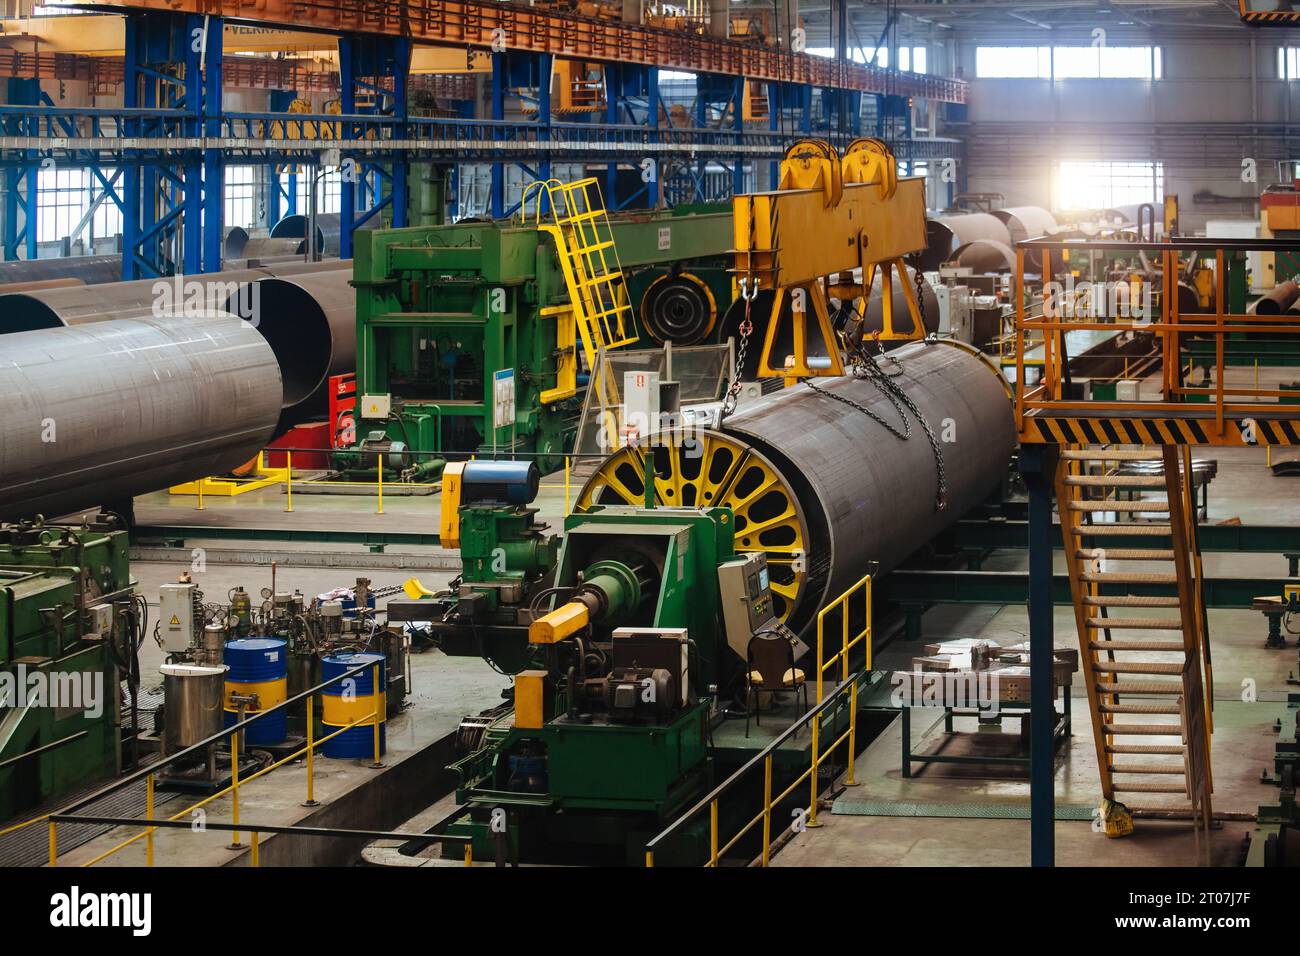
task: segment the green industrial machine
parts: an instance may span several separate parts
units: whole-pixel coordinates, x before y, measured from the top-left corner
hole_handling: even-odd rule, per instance
[[[730,208],[681,211],[617,215],[598,220],[610,243],[565,243],[561,228],[547,217],[359,231],[355,239],[354,283],[357,288],[357,389],[361,445],[336,455],[336,466],[350,477],[372,477],[379,451],[387,452],[385,475],[425,481],[440,474],[445,453],[535,455],[544,473],[558,466],[573,437],[590,367],[588,348],[573,304],[606,295],[581,284],[596,257],[605,256],[595,278],[620,273],[628,299],[624,324],[635,338],[624,346],[653,341],[652,330],[692,334],[702,342],[732,301],[725,253],[733,244]],[[651,307],[648,324],[641,310],[648,300]]]
[[[138,687],[137,653],[143,632],[145,607],[129,574],[128,533],[107,523],[77,526],[29,524],[0,527],[0,822],[81,785],[116,774],[122,767],[121,682]]]
[[[764,554],[736,554],[730,508],[658,508],[652,496],[640,507],[599,507],[565,518],[562,536],[548,535],[530,505],[538,485],[533,463],[482,460],[449,465],[443,479],[443,541],[461,549],[463,572],[450,588],[429,598],[389,601],[389,620],[431,621],[435,640],[445,654],[482,656],[514,680],[512,701],[462,724],[463,757],[455,763],[459,809],[445,824],[447,831],[472,835],[477,859],[499,856],[534,862],[639,862],[642,844],[708,790],[715,776],[714,733],[729,702],[743,698],[749,643],[760,633],[792,664],[804,649],[774,616]],[[742,742],[750,755],[770,738]]]

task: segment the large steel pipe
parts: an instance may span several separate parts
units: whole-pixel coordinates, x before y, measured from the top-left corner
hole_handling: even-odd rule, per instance
[[[1013,243],[1046,235],[1058,227],[1057,219],[1047,210],[1037,206],[1021,206],[995,210],[991,213],[1006,225]]]
[[[235,294],[227,305],[228,310],[250,321],[270,344],[280,363],[284,386],[283,408],[309,415],[323,410],[327,403],[328,379],[330,375],[354,371],[356,358],[356,295],[351,283],[352,269],[334,269],[259,280]]]
[[[1254,314],[1265,315],[1277,315],[1292,309],[1300,298],[1300,285],[1291,279],[1278,284],[1271,290],[1255,302],[1251,310]]]
[[[12,283],[24,283],[49,279],[76,278],[87,284],[108,283],[120,278],[122,266],[120,255],[105,256],[72,256],[13,261],[0,263],[0,285]]]
[[[4,338],[4,362],[0,366],[0,388],[10,405],[0,424],[0,520],[14,520],[41,514],[53,517],[100,505],[121,506],[136,496],[209,475],[227,472],[252,458],[272,437],[280,410],[281,390],[278,365],[269,344],[248,324],[233,316],[214,314],[194,317],[172,316],[124,319],[75,327],[17,333]]]
[[[298,275],[352,268],[350,259],[311,263],[295,260],[261,265],[253,269],[108,283],[91,287],[81,286],[10,293],[0,288],[0,334],[98,322],[126,315],[163,314],[180,310],[221,310],[234,293],[262,278]]]
[[[927,249],[922,258],[922,271],[933,271],[949,260],[959,248],[977,240],[991,240],[1010,246],[1012,241],[1007,225],[995,216],[984,213],[940,217],[927,221]]]
[[[315,217],[316,252],[325,256],[338,256],[340,250],[341,216],[337,213],[318,213]],[[308,216],[304,214],[291,214],[278,221],[271,229],[270,239],[289,239],[306,240]],[[298,253],[305,252],[305,242],[301,242],[297,248]]]
[[[946,483],[945,507],[937,508],[940,466],[920,424],[912,420],[910,438],[900,439],[861,410],[803,384],[758,398],[724,421],[720,431],[677,442],[666,464],[670,471],[655,483],[660,504],[687,506],[726,505],[734,511],[737,550],[767,553],[777,610],[797,632],[810,626],[820,608],[876,566],[882,573],[892,569],[998,489],[1016,442],[1008,390],[998,370],[974,350],[953,342],[914,343],[892,351],[884,369],[920,411],[939,440]],[[579,507],[642,502],[645,447],[619,450],[602,464],[579,496]],[[817,389],[859,404],[903,431],[897,408],[871,379],[847,377],[817,380]]]

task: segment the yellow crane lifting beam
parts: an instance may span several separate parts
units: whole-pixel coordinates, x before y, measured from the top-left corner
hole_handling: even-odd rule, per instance
[[[850,144],[842,159],[828,142],[812,140],[797,141],[785,153],[778,190],[733,197],[735,270],[742,294],[750,301],[762,290],[774,292],[758,374],[764,376],[806,377],[844,375],[844,366],[829,310],[829,293],[842,300],[856,300],[859,318],[864,316],[875,275],[880,271],[884,325],[880,338],[887,340],[921,338],[925,334],[916,295],[906,280],[903,258],[926,248],[926,210],[923,178],[898,179],[896,158],[879,139],[859,139]],[[893,270],[897,268],[912,320],[912,331],[901,334],[892,328]],[[791,321],[792,357],[771,355],[784,319]],[[814,333],[823,341],[830,362],[810,364],[809,341]],[[854,271],[861,269],[860,281],[854,281]]]

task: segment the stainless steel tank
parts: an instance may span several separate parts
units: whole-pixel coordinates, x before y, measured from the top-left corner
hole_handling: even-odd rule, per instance
[[[168,756],[201,742],[223,730],[223,705],[225,678],[228,669],[226,665],[188,664],[163,664],[160,669],[164,678],[164,710],[163,755]]]
[[[3,337],[0,388],[10,406],[0,421],[0,521],[42,514],[51,517],[105,504],[123,505],[136,496],[209,475],[224,473],[250,460],[271,438],[279,415],[282,392],[279,367],[271,347],[251,325],[227,314],[124,319],[73,327],[17,333]]]
[[[976,350],[951,341],[908,344],[891,352],[880,367],[921,412],[938,440],[946,483],[945,507],[937,508],[940,466],[920,424],[912,418],[910,438],[902,439],[859,409],[832,396],[857,403],[902,431],[899,413],[873,381],[854,377],[816,379],[814,388],[805,383],[758,398],[724,421],[720,430],[679,444],[670,458],[671,473],[656,482],[661,504],[687,506],[726,505],[734,510],[737,550],[767,553],[777,611],[797,631],[810,626],[818,610],[874,567],[886,573],[1001,487],[1016,443],[1009,390],[999,371]],[[600,465],[579,496],[579,508],[603,504],[638,505],[643,498],[644,448],[621,449]]]

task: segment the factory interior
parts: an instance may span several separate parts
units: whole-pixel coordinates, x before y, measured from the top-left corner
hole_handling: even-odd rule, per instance
[[[1300,6],[1269,0],[7,0],[0,12],[0,387],[9,407],[0,420],[0,867],[88,874],[152,868],[347,870],[357,887],[407,867],[455,881],[471,870],[925,868],[955,882],[972,868],[1109,869],[1160,887],[1163,870],[1243,880],[1300,858]]]

